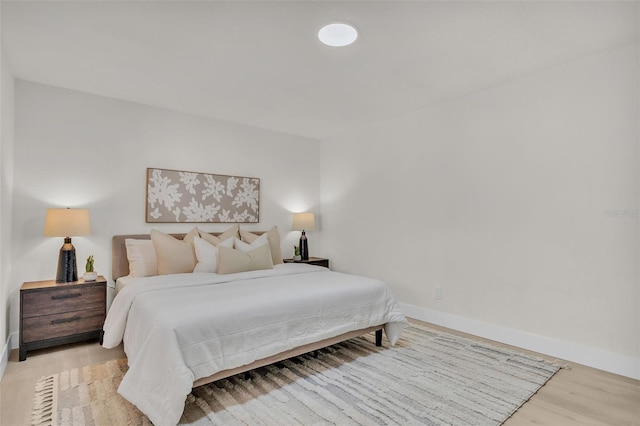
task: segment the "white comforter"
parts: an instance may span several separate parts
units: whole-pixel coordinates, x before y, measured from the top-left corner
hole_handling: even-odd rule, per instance
[[[387,286],[379,280],[334,272],[322,267],[299,264],[283,264],[269,270],[223,275],[200,273],[169,275],[141,278],[130,281],[116,296],[105,320],[103,347],[112,348],[124,340],[129,367],[117,391],[145,413],[155,425],[176,425],[182,415],[186,397],[190,392],[194,381],[220,371],[237,367],[303,345],[374,325],[385,324],[385,334],[393,345],[406,325],[406,321]]]

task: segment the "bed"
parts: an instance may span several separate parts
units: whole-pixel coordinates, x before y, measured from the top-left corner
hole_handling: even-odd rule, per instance
[[[382,329],[393,345],[407,324],[387,285],[378,280],[335,272],[319,266],[291,263],[278,264],[271,269],[248,271],[223,275],[212,273],[187,273],[130,278],[125,239],[146,240],[150,235],[114,235],[112,243],[112,278],[118,282],[118,290],[105,321],[103,346],[110,348],[124,342],[129,368],[117,391],[143,411],[155,425],[174,425],[180,420],[186,397],[194,387],[312,351],[374,331],[377,345],[381,345]],[[180,240],[186,234],[170,234]]]

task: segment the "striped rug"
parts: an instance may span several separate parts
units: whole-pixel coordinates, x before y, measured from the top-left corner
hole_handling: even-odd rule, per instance
[[[545,361],[520,353],[426,328],[414,325],[406,329],[396,347],[375,347],[372,334],[320,350],[316,359],[310,354],[253,371],[248,379],[240,375],[194,389],[188,397],[180,424],[191,425],[473,425],[499,425],[507,419],[556,373],[559,367]],[[105,364],[66,371],[43,379],[37,384],[32,419],[32,425],[147,425],[150,421],[134,407],[116,393],[118,385],[127,368],[125,360],[114,360]]]

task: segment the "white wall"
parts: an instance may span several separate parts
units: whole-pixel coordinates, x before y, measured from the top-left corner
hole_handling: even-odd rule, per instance
[[[638,362],[639,311],[638,270],[640,226],[633,211],[639,207],[638,144],[638,46],[629,46],[579,60],[513,82],[322,142],[263,130],[22,81],[16,85],[15,153],[12,138],[2,139],[2,171],[11,170],[10,157],[15,157],[13,195],[10,186],[4,188],[1,236],[5,256],[13,255],[11,280],[0,285],[4,301],[9,300],[10,333],[18,330],[18,289],[23,281],[53,278],[60,241],[41,236],[46,208],[58,206],[88,207],[91,212],[93,236],[73,239],[80,259],[94,253],[98,272],[110,275],[110,236],[119,233],[147,232],[152,227],[144,223],[145,167],[162,167],[216,173],[254,176],[262,178],[261,223],[250,228],[264,229],[274,224],[280,226],[285,251],[298,237],[289,231],[292,211],[319,211],[320,232],[310,234],[313,255],[330,256],[333,268],[386,279],[401,301],[435,320],[448,316],[491,325],[617,357]],[[188,225],[154,225],[166,231],[183,231]],[[435,287],[443,288],[443,300],[434,300]],[[214,230],[227,229],[223,224],[206,226]],[[0,273],[7,274],[7,263],[0,263]],[[607,215],[608,211],[624,212],[621,217]],[[606,368],[605,362],[594,360],[593,365]],[[4,241],[13,226],[12,242]]]
[[[12,187],[13,159],[14,99],[14,79],[0,40],[0,376],[1,378],[8,357],[9,315],[9,292],[11,268],[11,240],[12,218]]]
[[[73,238],[80,267],[89,254],[95,254],[97,273],[110,277],[111,237],[116,234],[144,233],[154,228],[169,232],[187,232],[192,225],[145,224],[145,203],[146,167],[153,167],[222,174],[257,177],[261,179],[260,224],[240,225],[246,229],[265,230],[276,224],[283,238],[283,256],[290,257],[297,234],[291,231],[292,211],[317,210],[319,202],[319,143],[314,140],[62,89],[18,80],[16,86],[15,172],[13,210],[13,278],[9,290],[11,294],[11,331],[18,331],[18,295],[21,282],[54,278],[61,239],[43,237],[45,210],[50,207],[86,207],[91,212],[92,236]],[[228,224],[198,224],[202,229],[215,231],[228,229]]]
[[[638,237],[638,45],[632,45],[591,56],[430,108],[322,142],[321,197],[323,223],[322,244],[336,269],[383,278],[388,282],[401,302],[428,320],[455,318],[486,324],[554,342],[591,350],[592,358],[605,357],[626,362],[621,373],[640,378]],[[612,365],[607,360],[579,360],[604,368]],[[436,300],[435,291],[442,287],[442,300]],[[558,351],[560,355],[570,355],[570,351]]]

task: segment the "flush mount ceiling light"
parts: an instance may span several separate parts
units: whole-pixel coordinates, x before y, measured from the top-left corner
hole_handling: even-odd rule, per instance
[[[343,47],[351,44],[358,38],[358,32],[353,26],[343,23],[334,23],[323,26],[318,33],[318,37],[320,41],[326,45],[336,47]]]

